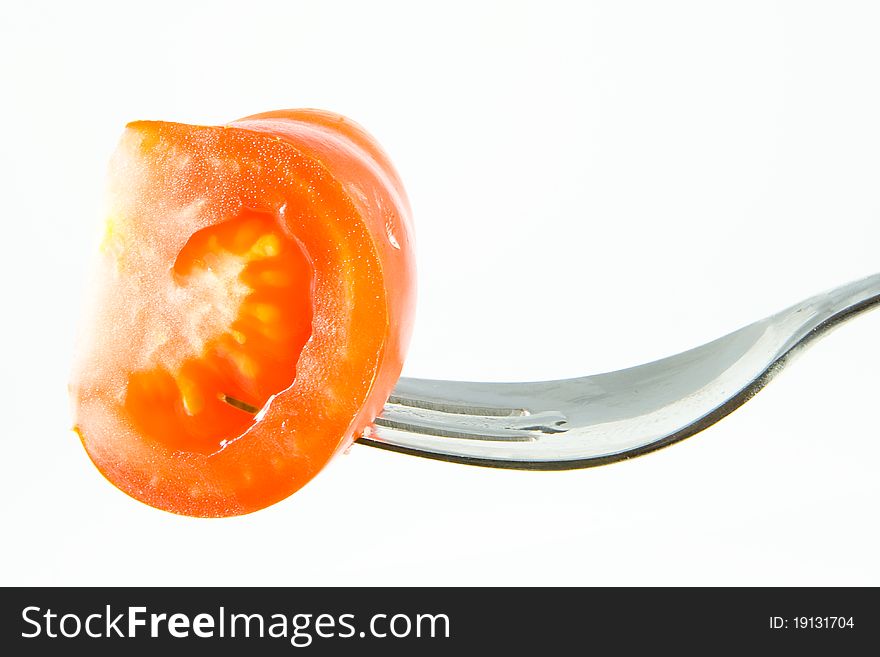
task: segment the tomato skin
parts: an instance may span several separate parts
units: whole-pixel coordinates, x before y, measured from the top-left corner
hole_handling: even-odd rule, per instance
[[[286,498],[311,479],[335,453],[348,447],[377,416],[399,377],[412,327],[415,298],[415,271],[410,208],[397,173],[377,143],[360,127],[341,116],[317,110],[289,110],[253,116],[216,128],[157,122],[130,123],[114,160],[111,202],[113,221],[99,261],[94,308],[85,322],[71,383],[76,429],[91,459],[110,482],[135,498],[160,509],[191,516],[215,517],[246,514]],[[227,222],[243,208],[277,218],[281,231],[302,246],[314,270],[312,333],[299,356],[293,383],[273,396],[249,428],[212,454],[180,449],[181,442],[142,433],[125,402],[129,382],[142,368],[156,364],[145,355],[156,333],[166,334],[165,279],[192,234]]]
[[[387,337],[385,357],[397,365],[380,369],[374,385],[374,393],[365,405],[356,422],[358,435],[379,415],[400,374],[411,335],[415,303],[416,277],[411,209],[402,183],[389,158],[374,139],[358,124],[342,115],[314,109],[272,111],[255,115],[233,122],[233,126],[266,132],[280,137],[340,175],[352,201],[358,208],[373,235],[382,262],[390,318],[407,318],[395,324]],[[340,445],[347,448],[351,440]]]

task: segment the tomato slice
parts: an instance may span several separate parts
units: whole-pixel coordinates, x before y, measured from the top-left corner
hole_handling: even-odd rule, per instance
[[[386,155],[364,130],[343,116],[315,110],[290,110],[253,116],[224,126],[208,127],[158,122],[134,122],[127,127],[111,166],[110,216],[100,252],[93,301],[84,321],[71,387],[77,431],[91,459],[108,480],[133,497],[160,509],[193,516],[229,516],[252,512],[289,496],[312,478],[334,454],[350,445],[379,414],[400,373],[413,320],[415,279],[410,211],[401,182]]]

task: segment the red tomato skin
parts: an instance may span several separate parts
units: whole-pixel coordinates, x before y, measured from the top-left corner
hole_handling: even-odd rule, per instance
[[[414,234],[410,204],[401,180],[390,159],[375,139],[359,124],[341,115],[319,109],[297,109],[267,112],[244,118],[229,124],[236,127],[268,132],[284,139],[346,180],[346,190],[368,224],[382,261],[390,318],[401,318],[390,328],[384,356],[386,363],[375,380],[373,393],[355,421],[353,435],[358,438],[380,413],[400,375],[411,336],[416,295],[416,272]],[[344,450],[352,443],[350,438],[339,445]]]

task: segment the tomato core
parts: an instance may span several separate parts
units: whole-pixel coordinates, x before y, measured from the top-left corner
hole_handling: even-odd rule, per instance
[[[293,385],[299,356],[312,332],[314,270],[300,243],[282,229],[282,223],[272,214],[243,210],[238,216],[195,232],[179,252],[168,274],[163,325],[150,328],[148,366],[129,375],[123,407],[133,425],[147,438],[174,450],[214,454],[243,434],[272,396]]]

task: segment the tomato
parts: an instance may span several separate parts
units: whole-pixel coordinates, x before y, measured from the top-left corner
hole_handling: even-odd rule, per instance
[[[141,502],[179,514],[210,517],[246,514],[284,499],[309,481],[335,453],[348,447],[379,414],[400,373],[413,321],[415,278],[410,210],[400,179],[383,151],[363,129],[343,116],[316,110],[290,110],[261,114],[213,128],[143,120],[128,125],[111,165],[109,219],[100,251],[93,299],[83,324],[71,386],[77,433],[94,464],[111,483]]]

